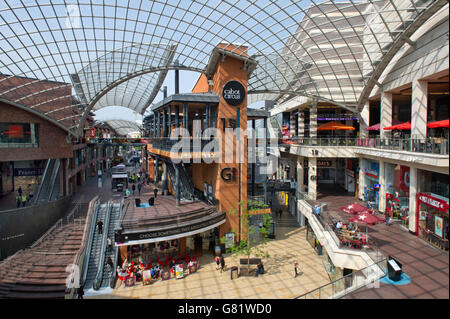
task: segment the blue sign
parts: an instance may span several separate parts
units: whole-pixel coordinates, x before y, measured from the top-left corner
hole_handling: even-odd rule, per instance
[[[381,186],[381,184],[374,184],[373,187],[376,188],[380,188]]]

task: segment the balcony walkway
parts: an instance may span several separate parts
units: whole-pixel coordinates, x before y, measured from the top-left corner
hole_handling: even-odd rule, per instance
[[[382,253],[386,256],[391,255],[402,263],[404,272],[411,278],[411,283],[407,285],[392,285],[381,283],[379,288],[362,288],[346,296],[345,299],[408,299],[413,298],[420,299],[425,298],[438,299],[449,299],[449,255],[428,244],[427,242],[411,234],[403,227],[397,224],[389,226],[382,224],[373,225],[368,227],[368,234],[370,238],[376,242]],[[346,222],[351,215],[340,211],[338,208],[354,202],[363,203],[334,185],[320,185],[317,199],[319,202],[328,204],[327,209],[332,216],[342,216],[341,221]]]

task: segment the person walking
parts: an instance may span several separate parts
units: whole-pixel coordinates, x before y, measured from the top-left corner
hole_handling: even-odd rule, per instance
[[[106,265],[108,265],[110,272],[113,273],[114,265],[112,260],[110,256],[109,255],[106,261]]]
[[[138,189],[139,195],[140,195],[142,187],[142,185],[140,182],[138,185]]]
[[[156,187],[153,192],[154,192],[154,197],[156,200],[157,196],[158,190]]]
[[[102,234],[103,228],[103,223],[101,220],[97,222],[97,226],[98,228],[99,234]]]
[[[22,196],[18,195],[17,194],[16,199],[17,208],[19,208],[21,204],[21,197]]]
[[[21,197],[21,199],[23,207],[27,206],[26,205],[27,200],[27,196],[23,194]]]
[[[19,185],[18,192],[19,196],[22,196],[22,189]]]
[[[220,259],[221,273],[225,270],[225,260],[222,254],[221,254],[219,258]]]
[[[215,257],[216,265],[216,270],[218,270],[220,266],[220,257],[218,256]]]
[[[294,261],[295,274],[294,278],[295,276],[296,278],[299,273],[299,266],[297,261]]]
[[[132,191],[133,195],[135,195],[135,191],[136,187],[134,183],[132,185]]]
[[[125,198],[128,198],[130,194],[130,190],[127,188],[125,192]]]
[[[112,249],[112,241],[110,237],[108,237],[107,240],[107,249],[110,250]]]
[[[84,292],[84,288],[82,284],[78,289],[77,292],[77,298],[79,299],[83,299]]]

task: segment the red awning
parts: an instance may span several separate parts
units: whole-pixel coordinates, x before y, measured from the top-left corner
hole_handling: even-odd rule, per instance
[[[383,128],[383,130],[411,130],[411,124],[410,122],[406,122],[404,123]]]
[[[380,123],[373,125],[365,129],[368,131],[380,131]],[[393,120],[392,123],[393,125],[402,124],[403,122],[397,120]]]
[[[353,215],[356,214],[369,210],[365,207],[356,202],[354,203],[340,208],[340,210]]]
[[[444,120],[432,122],[427,123],[427,127],[430,128],[449,128],[449,119],[445,119],[447,120]]]

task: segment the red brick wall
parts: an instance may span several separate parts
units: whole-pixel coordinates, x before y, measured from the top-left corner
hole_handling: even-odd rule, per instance
[[[0,122],[13,123],[39,123],[39,148],[0,148],[0,161],[12,161],[33,160],[53,158],[72,158],[72,144],[67,144],[66,141],[67,132],[58,127],[46,120],[26,111],[10,105],[0,102]]]

